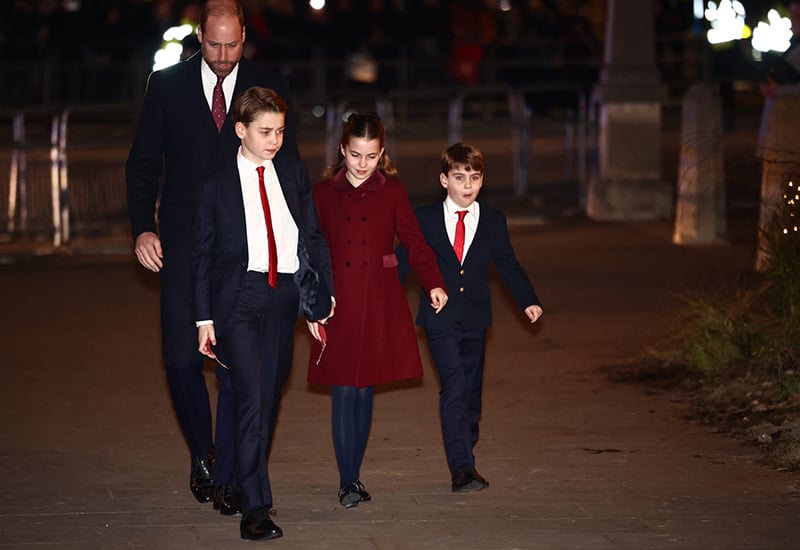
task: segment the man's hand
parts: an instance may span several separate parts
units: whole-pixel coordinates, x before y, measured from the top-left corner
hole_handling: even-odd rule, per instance
[[[543,313],[542,307],[537,305],[532,305],[527,307],[524,311],[525,315],[530,319],[531,324],[535,323],[539,319]]]
[[[135,243],[135,252],[138,260],[143,267],[153,272],[159,272],[163,265],[163,253],[160,239],[154,232],[144,232],[137,237]]]
[[[438,287],[431,290],[430,293],[431,305],[434,309],[436,314],[440,312],[446,304],[448,300],[448,297],[445,291],[442,288]]]

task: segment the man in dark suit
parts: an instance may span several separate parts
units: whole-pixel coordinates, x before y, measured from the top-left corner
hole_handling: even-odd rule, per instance
[[[329,252],[318,222],[310,184],[304,165],[298,158],[277,156],[282,144],[288,105],[272,90],[254,86],[238,96],[231,111],[236,133],[241,139],[241,149],[214,172],[200,194],[192,259],[199,351],[229,368],[234,394],[236,426],[237,485],[241,492],[241,537],[247,539],[273,539],[283,535],[271,519],[273,502],[267,469],[267,459],[272,427],[271,416],[280,383],[279,374],[291,366],[294,325],[299,311],[313,321],[323,320],[332,315],[330,290],[333,286]]]
[[[204,6],[198,30],[201,51],[185,61],[150,75],[138,127],[126,165],[128,204],[137,258],[144,267],[160,274],[162,349],[169,388],[178,421],[191,453],[190,488],[198,502],[211,502],[224,514],[238,513],[230,500],[235,460],[233,453],[233,412],[232,391],[227,371],[217,367],[219,387],[215,438],[212,439],[212,417],[203,370],[203,356],[197,353],[195,320],[192,310],[190,257],[193,240],[193,218],[199,183],[208,174],[217,156],[232,157],[240,144],[226,109],[237,94],[254,85],[267,86],[288,98],[288,84],[278,73],[257,66],[241,58],[245,35],[243,11],[239,2],[212,0]],[[283,155],[298,156],[294,127],[290,122],[285,135]]]
[[[517,260],[509,238],[505,217],[501,212],[479,204],[476,200],[483,183],[483,155],[473,146],[458,143],[448,148],[443,156],[440,183],[447,191],[446,201],[415,209],[422,233],[436,256],[439,269],[444,279],[449,300],[447,305],[439,314],[432,314],[431,308],[422,303],[416,321],[426,332],[429,347],[440,378],[440,411],[446,456],[451,474],[452,492],[478,491],[488,487],[488,482],[476,471],[473,449],[478,439],[486,333],[492,321],[489,279],[489,267],[493,262],[518,304],[532,324],[538,320],[543,311],[529,278]],[[398,248],[401,276],[408,272],[406,251]]]

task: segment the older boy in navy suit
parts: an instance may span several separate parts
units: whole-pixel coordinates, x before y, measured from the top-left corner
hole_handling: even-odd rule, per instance
[[[473,449],[478,439],[486,333],[492,321],[489,280],[489,265],[493,262],[519,306],[532,324],[538,320],[543,311],[530,280],[517,260],[509,238],[505,217],[501,212],[479,204],[476,200],[483,182],[483,156],[477,148],[458,142],[443,153],[440,183],[447,191],[446,201],[415,209],[422,233],[436,255],[439,269],[445,281],[449,298],[448,305],[437,315],[432,315],[429,307],[419,307],[417,322],[426,332],[429,347],[440,377],[440,410],[445,450],[450,471],[453,492],[478,491],[488,487],[488,482],[476,471]],[[398,250],[405,272],[405,251]]]
[[[294,327],[298,312],[315,322],[331,316],[332,275],[328,248],[319,226],[306,168],[296,155],[280,156],[288,105],[271,89],[252,87],[236,98],[231,112],[242,147],[211,175],[201,191],[195,225],[195,241],[192,257],[195,313],[198,327],[198,350],[228,368],[234,394],[236,471],[243,516],[239,527],[242,539],[270,539],[282,536],[282,531],[271,519],[273,503],[267,467],[268,452],[273,430],[272,411],[277,409],[281,386],[291,367]]]

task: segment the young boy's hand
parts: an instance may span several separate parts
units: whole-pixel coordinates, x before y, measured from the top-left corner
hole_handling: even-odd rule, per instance
[[[214,324],[206,324],[198,326],[198,351],[202,354],[212,359],[216,359],[216,356],[211,347],[212,346],[217,344],[215,334]]]
[[[527,307],[524,311],[525,315],[530,319],[531,324],[535,323],[539,319],[543,313],[542,307],[537,305],[532,305]]]
[[[432,289],[430,293],[431,305],[435,310],[435,313],[438,314],[442,309],[448,301],[448,297],[445,291],[441,288],[437,287],[437,288]]]

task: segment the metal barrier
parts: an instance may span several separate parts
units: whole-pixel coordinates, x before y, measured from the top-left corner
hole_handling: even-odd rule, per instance
[[[594,107],[577,86],[552,84],[522,88],[503,86],[417,90],[398,90],[382,95],[364,94],[329,100],[325,105],[324,136],[317,134],[322,142],[325,167],[334,162],[344,117],[351,111],[373,111],[381,117],[387,130],[387,150],[395,152],[397,140],[411,141],[439,136],[449,145],[463,139],[466,133],[491,134],[502,140],[502,151],[493,153],[510,156],[510,162],[492,174],[496,181],[501,170],[512,184],[513,197],[521,198],[530,194],[531,167],[535,138],[545,132],[552,138],[560,127],[562,141],[554,158],[563,154],[562,181],[578,183],[580,208],[584,206],[586,181],[589,174],[594,143]],[[13,114],[11,122],[12,142],[9,159],[6,224],[0,223],[0,239],[48,235],[55,250],[68,245],[72,236],[89,233],[97,234],[128,229],[124,175],[124,161],[135,126],[130,107],[126,105],[105,113],[101,110],[64,110],[52,115],[39,112]],[[563,115],[558,118],[535,115],[531,104],[540,92],[557,93],[571,99]],[[123,135],[113,145],[97,143],[97,136],[105,136],[115,126],[114,116],[118,116]],[[320,104],[309,98],[299,98],[295,103],[308,110]],[[429,182],[432,158],[438,154],[423,154],[428,167],[421,178]],[[35,123],[35,141],[27,134],[29,118]],[[44,136],[49,121],[49,155],[45,155]]]

